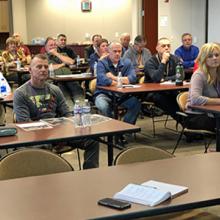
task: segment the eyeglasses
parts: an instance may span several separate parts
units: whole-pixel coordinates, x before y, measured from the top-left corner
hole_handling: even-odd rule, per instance
[[[218,53],[210,53],[212,54],[208,54],[207,58],[213,58],[215,56],[217,58],[218,58],[220,54]]]
[[[161,47],[163,48],[168,47],[169,49],[171,45],[169,44],[162,44]]]
[[[192,41],[192,39],[191,38],[187,38],[182,40],[185,42],[188,41]]]

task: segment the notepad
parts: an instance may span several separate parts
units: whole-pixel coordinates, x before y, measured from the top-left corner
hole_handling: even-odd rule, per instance
[[[113,196],[114,198],[123,200],[140,204],[151,206],[155,206],[161,203],[170,198],[174,198],[176,196],[188,191],[188,187],[169,184],[151,180],[151,181],[146,182],[141,185],[133,184],[129,184],[120,191]]]
[[[140,86],[140,85],[126,84],[122,85],[123,88],[139,88]]]
[[[42,119],[39,121],[45,122],[52,126],[55,126],[60,124],[66,120],[68,119],[64,117],[60,117],[58,118],[48,118]]]

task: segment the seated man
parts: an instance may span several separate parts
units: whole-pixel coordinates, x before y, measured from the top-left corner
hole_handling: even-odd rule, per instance
[[[90,56],[94,53],[97,52],[97,46],[98,42],[102,39],[102,36],[98,34],[96,34],[92,36],[92,45],[89,46],[85,48],[85,57],[86,61],[89,61],[90,60]]]
[[[57,42],[56,40],[57,48],[57,52],[64,54],[65,54],[73,60],[75,64],[75,62],[77,56],[73,49],[69,47],[67,47],[66,42],[67,42],[67,38],[66,35],[62,34],[59,34],[57,37]]]
[[[54,68],[55,75],[69,75],[73,73],[69,67],[69,66],[74,64],[74,60],[71,58],[65,53],[59,53],[57,47],[56,43],[54,39],[50,37],[48,37],[45,43],[45,48],[49,63],[51,63],[53,66],[53,70]],[[70,95],[74,103],[78,98],[80,100],[84,98],[83,91],[82,87],[81,87],[77,81],[64,81],[66,82],[59,83],[59,85],[61,88],[62,89],[66,89]]]
[[[137,72],[138,70],[139,69],[143,69],[144,66],[147,61],[151,56],[151,53],[149,49],[145,48],[146,44],[146,42],[145,38],[139,35],[134,39],[134,45],[127,50],[124,54],[123,58],[127,58],[131,60],[131,62],[136,70]]]
[[[124,54],[130,47],[130,35],[127,33],[123,33],[120,38],[120,42],[122,46],[122,58]]]
[[[70,113],[64,97],[60,89],[56,86],[47,82],[46,81],[48,77],[48,64],[47,57],[41,54],[37,54],[32,60],[30,66],[29,71],[31,75],[31,79],[16,90],[14,94],[14,110],[16,117],[16,122],[26,122],[30,121],[39,120],[43,118],[66,117],[70,116]],[[85,150],[84,157],[84,161],[83,168],[85,169],[98,167],[99,161],[99,143],[85,138],[81,140],[77,142],[72,143],[77,147],[83,147]]]
[[[130,60],[126,59],[122,60],[121,55],[122,51],[122,47],[120,43],[114,42],[109,45],[109,55],[98,62],[97,67],[97,86],[106,86],[117,85],[117,76],[120,71],[122,75],[122,83],[125,84],[136,83],[136,75],[133,67]],[[113,107],[112,104],[113,97],[111,92],[108,92],[100,89],[96,89],[95,94],[95,104],[100,111],[106,116],[113,117],[112,112]],[[124,121],[128,123],[135,124],[138,115],[140,110],[141,105],[137,98],[128,96],[130,97],[123,101],[124,97],[118,97],[118,102],[122,101],[121,106],[127,109],[127,112],[124,117]]]
[[[26,45],[24,45],[21,39],[21,35],[17,33],[15,33],[14,32],[13,37],[15,40],[17,44],[17,48],[23,50],[23,51],[25,55],[27,60],[27,64],[30,64],[31,58],[31,53],[29,49]]]
[[[149,59],[146,63],[144,68],[145,78],[145,82],[150,82],[159,83],[168,80],[175,80],[176,78],[176,74],[175,70],[176,66],[180,60],[175,56],[171,54],[170,55],[171,49],[171,47],[170,42],[168,38],[160,38],[157,43],[156,50],[157,50],[157,54],[156,54]],[[149,101],[153,101],[156,105],[174,118],[174,119],[178,120],[176,113],[179,109],[178,105],[176,101],[177,92],[175,91],[169,91],[167,92],[155,92],[150,94],[149,93],[147,98]]]
[[[192,35],[189,33],[184,33],[182,36],[182,46],[181,46],[175,50],[175,55],[179,57],[182,62],[185,69],[193,68],[194,66],[194,62],[197,57],[199,52],[199,48],[193,45],[192,44]]]

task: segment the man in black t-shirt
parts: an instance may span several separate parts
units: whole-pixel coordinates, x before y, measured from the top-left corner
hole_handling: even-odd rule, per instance
[[[66,41],[67,43],[67,39],[66,35],[62,34],[59,34],[57,37],[57,42],[56,40],[57,48],[57,52],[62,53],[64,53],[74,60],[74,64],[75,63],[77,55],[76,54],[72,48],[68,47],[67,48]]]

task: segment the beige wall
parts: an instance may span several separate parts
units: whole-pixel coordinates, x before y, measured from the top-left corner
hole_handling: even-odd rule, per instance
[[[158,21],[159,37],[167,37],[171,39],[172,45],[173,50],[180,46],[181,42],[181,37],[182,33],[188,32],[193,35],[194,44],[200,47],[205,41],[205,0],[178,0],[174,1],[174,0],[169,1],[169,3],[165,3],[164,0],[158,0]],[[162,21],[166,20],[167,17],[167,23]]]
[[[209,13],[208,26],[208,42],[220,42],[220,23],[218,19],[219,15],[220,1],[218,0],[211,0],[213,1],[209,1],[209,10],[208,15]]]
[[[132,23],[132,17],[137,16],[138,10],[141,0],[92,0],[92,12],[82,12],[80,4],[81,0],[26,0],[26,15],[27,19],[28,41],[30,42],[32,38],[39,37],[55,36],[59,33],[65,33],[68,37],[69,43],[78,42],[80,43],[86,40],[86,36],[90,36],[96,33],[100,33],[106,38],[110,40],[117,40],[119,35],[124,32],[132,33],[134,36],[139,32],[140,27],[136,24]],[[132,14],[132,9],[134,5],[136,9],[136,12]]]
[[[95,33],[99,33],[110,40],[116,40],[121,33],[126,32],[131,33],[132,38],[141,33],[141,0],[92,0],[92,12],[81,12],[80,0],[12,0],[13,8],[14,31],[22,34],[25,43],[30,43],[32,38],[39,37],[55,36],[59,33],[65,33],[68,37],[69,43],[78,42],[83,42],[86,40],[86,36],[90,36]],[[159,37],[165,36],[170,38],[172,42],[172,48],[174,49],[180,45],[181,41],[180,37],[183,32],[189,32],[193,34],[194,38],[194,44],[200,46],[204,43],[205,37],[205,0],[187,0],[169,1],[169,3],[165,3],[164,0],[158,0],[158,7],[159,11],[158,24]],[[165,18],[168,21],[161,25],[161,19]]]
[[[6,1],[0,1],[0,32],[9,32],[8,13],[8,2]]]
[[[27,41],[27,34],[26,11],[26,7],[25,0],[12,0],[12,5],[13,21],[14,33],[20,33],[22,35],[22,39],[25,44]]]

